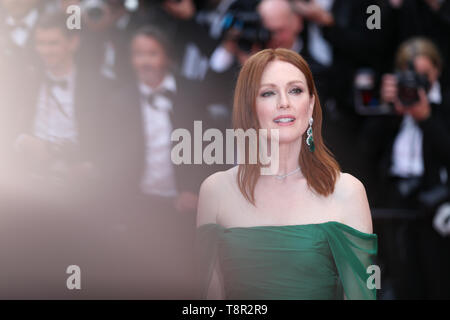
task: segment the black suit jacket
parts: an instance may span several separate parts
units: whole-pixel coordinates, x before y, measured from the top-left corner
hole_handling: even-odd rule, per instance
[[[139,193],[139,186],[145,170],[146,142],[145,130],[140,100],[140,94],[137,80],[134,79],[112,95],[109,105],[109,141],[110,141],[107,164],[108,174],[111,186],[116,186],[120,187],[120,193],[129,192],[133,194]],[[196,81],[189,80],[176,76],[177,91],[173,99],[173,109],[170,114],[171,121],[173,130],[180,128],[184,128],[190,131],[192,144],[194,143],[193,129],[195,120],[202,120],[203,133],[208,126],[209,122],[202,99],[204,92],[200,83]],[[201,183],[208,175],[214,171],[214,166],[189,164],[174,165],[176,182],[179,191],[185,191],[198,192]],[[193,163],[193,147],[191,153]],[[173,141],[172,146],[178,143]]]
[[[437,185],[441,184],[440,173],[441,168],[445,167],[450,173],[450,92],[447,90],[442,90],[442,103],[439,105],[431,104],[432,111],[430,117],[426,120],[419,122],[418,124],[422,131],[423,135],[422,145],[424,165],[424,172],[419,190],[422,191],[428,191]],[[392,164],[392,150],[395,139],[399,131],[402,120],[402,116],[382,116],[374,118],[367,122],[364,130],[361,136],[361,144],[366,159],[371,165],[371,184],[374,189],[370,191],[373,204],[383,206],[383,193],[389,183],[389,170]],[[450,186],[450,180],[447,180],[447,185]]]
[[[81,30],[80,37],[80,47],[76,56],[77,63],[81,66],[89,69],[93,72],[101,73],[103,64],[105,59],[105,50],[107,42],[113,47],[114,53],[114,63],[111,67],[117,81],[116,86],[119,86],[119,81],[127,81],[132,73],[129,61],[130,42],[134,32],[143,22],[132,15],[128,24],[123,30],[114,26],[109,29],[102,31],[94,31],[87,28]]]

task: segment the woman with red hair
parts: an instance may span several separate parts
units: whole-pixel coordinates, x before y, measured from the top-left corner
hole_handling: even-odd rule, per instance
[[[377,236],[372,233],[371,215],[365,189],[361,182],[350,174],[340,172],[340,167],[324,143],[321,136],[322,112],[312,74],[306,62],[297,52],[280,48],[262,50],[249,58],[240,71],[235,91],[233,114],[234,129],[278,130],[278,171],[271,175],[261,174],[262,163],[242,163],[228,170],[215,173],[206,179],[201,186],[197,219],[199,259],[202,263],[199,270],[202,297],[221,299],[355,299],[376,299],[376,285],[369,281],[371,265],[377,252]]]

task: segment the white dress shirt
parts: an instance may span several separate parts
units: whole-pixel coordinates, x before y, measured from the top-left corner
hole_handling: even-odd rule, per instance
[[[49,142],[57,143],[63,141],[77,142],[78,131],[75,119],[74,101],[75,85],[75,69],[68,75],[61,78],[57,78],[47,72],[47,77],[56,81],[65,80],[68,84],[67,88],[62,88],[58,86],[51,86],[45,82],[41,85],[37,103],[37,110],[34,122],[34,135]]]
[[[392,175],[402,177],[418,177],[422,176],[424,171],[423,152],[422,148],[423,138],[422,131],[410,114],[406,114],[403,118],[400,128],[400,130],[395,139],[393,147],[392,158],[392,164],[390,171]],[[428,93],[428,99],[430,103],[440,104],[442,99],[441,94],[440,85],[437,80],[430,89]]]
[[[174,168],[171,159],[171,153],[172,143],[171,139],[172,125],[169,114],[173,108],[172,101],[163,96],[157,96],[154,100],[154,105],[150,105],[146,97],[154,91],[160,89],[165,89],[176,93],[176,83],[173,75],[168,74],[158,88],[152,88],[142,83],[138,84],[141,95],[141,107],[145,132],[146,150],[146,163],[145,172],[141,182],[141,191],[146,194],[149,194],[168,197],[173,197],[177,195]]]

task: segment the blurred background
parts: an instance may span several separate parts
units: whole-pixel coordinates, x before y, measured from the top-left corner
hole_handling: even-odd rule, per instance
[[[450,81],[449,76],[450,2],[446,0],[145,0],[0,0],[0,299],[146,298],[167,299],[193,298],[194,278],[193,244],[198,191],[201,183],[210,173],[232,167],[226,164],[174,165],[170,159],[173,143],[169,137],[174,128],[185,128],[193,132],[193,120],[202,120],[202,130],[231,128],[233,90],[240,67],[254,53],[265,48],[288,48],[300,53],[311,66],[323,109],[323,135],[326,144],[336,157],[343,171],[354,175],[365,185],[379,242],[378,264],[381,269],[381,286],[377,299],[450,299],[450,182],[448,178],[450,163]],[[82,290],[68,290],[66,268],[73,264],[81,268]],[[366,12],[370,5],[376,5],[379,10]]]

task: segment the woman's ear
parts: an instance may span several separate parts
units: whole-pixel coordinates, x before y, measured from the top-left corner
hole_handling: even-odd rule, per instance
[[[309,110],[310,116],[311,118],[313,113],[315,102],[315,95],[312,95],[310,99]]]

